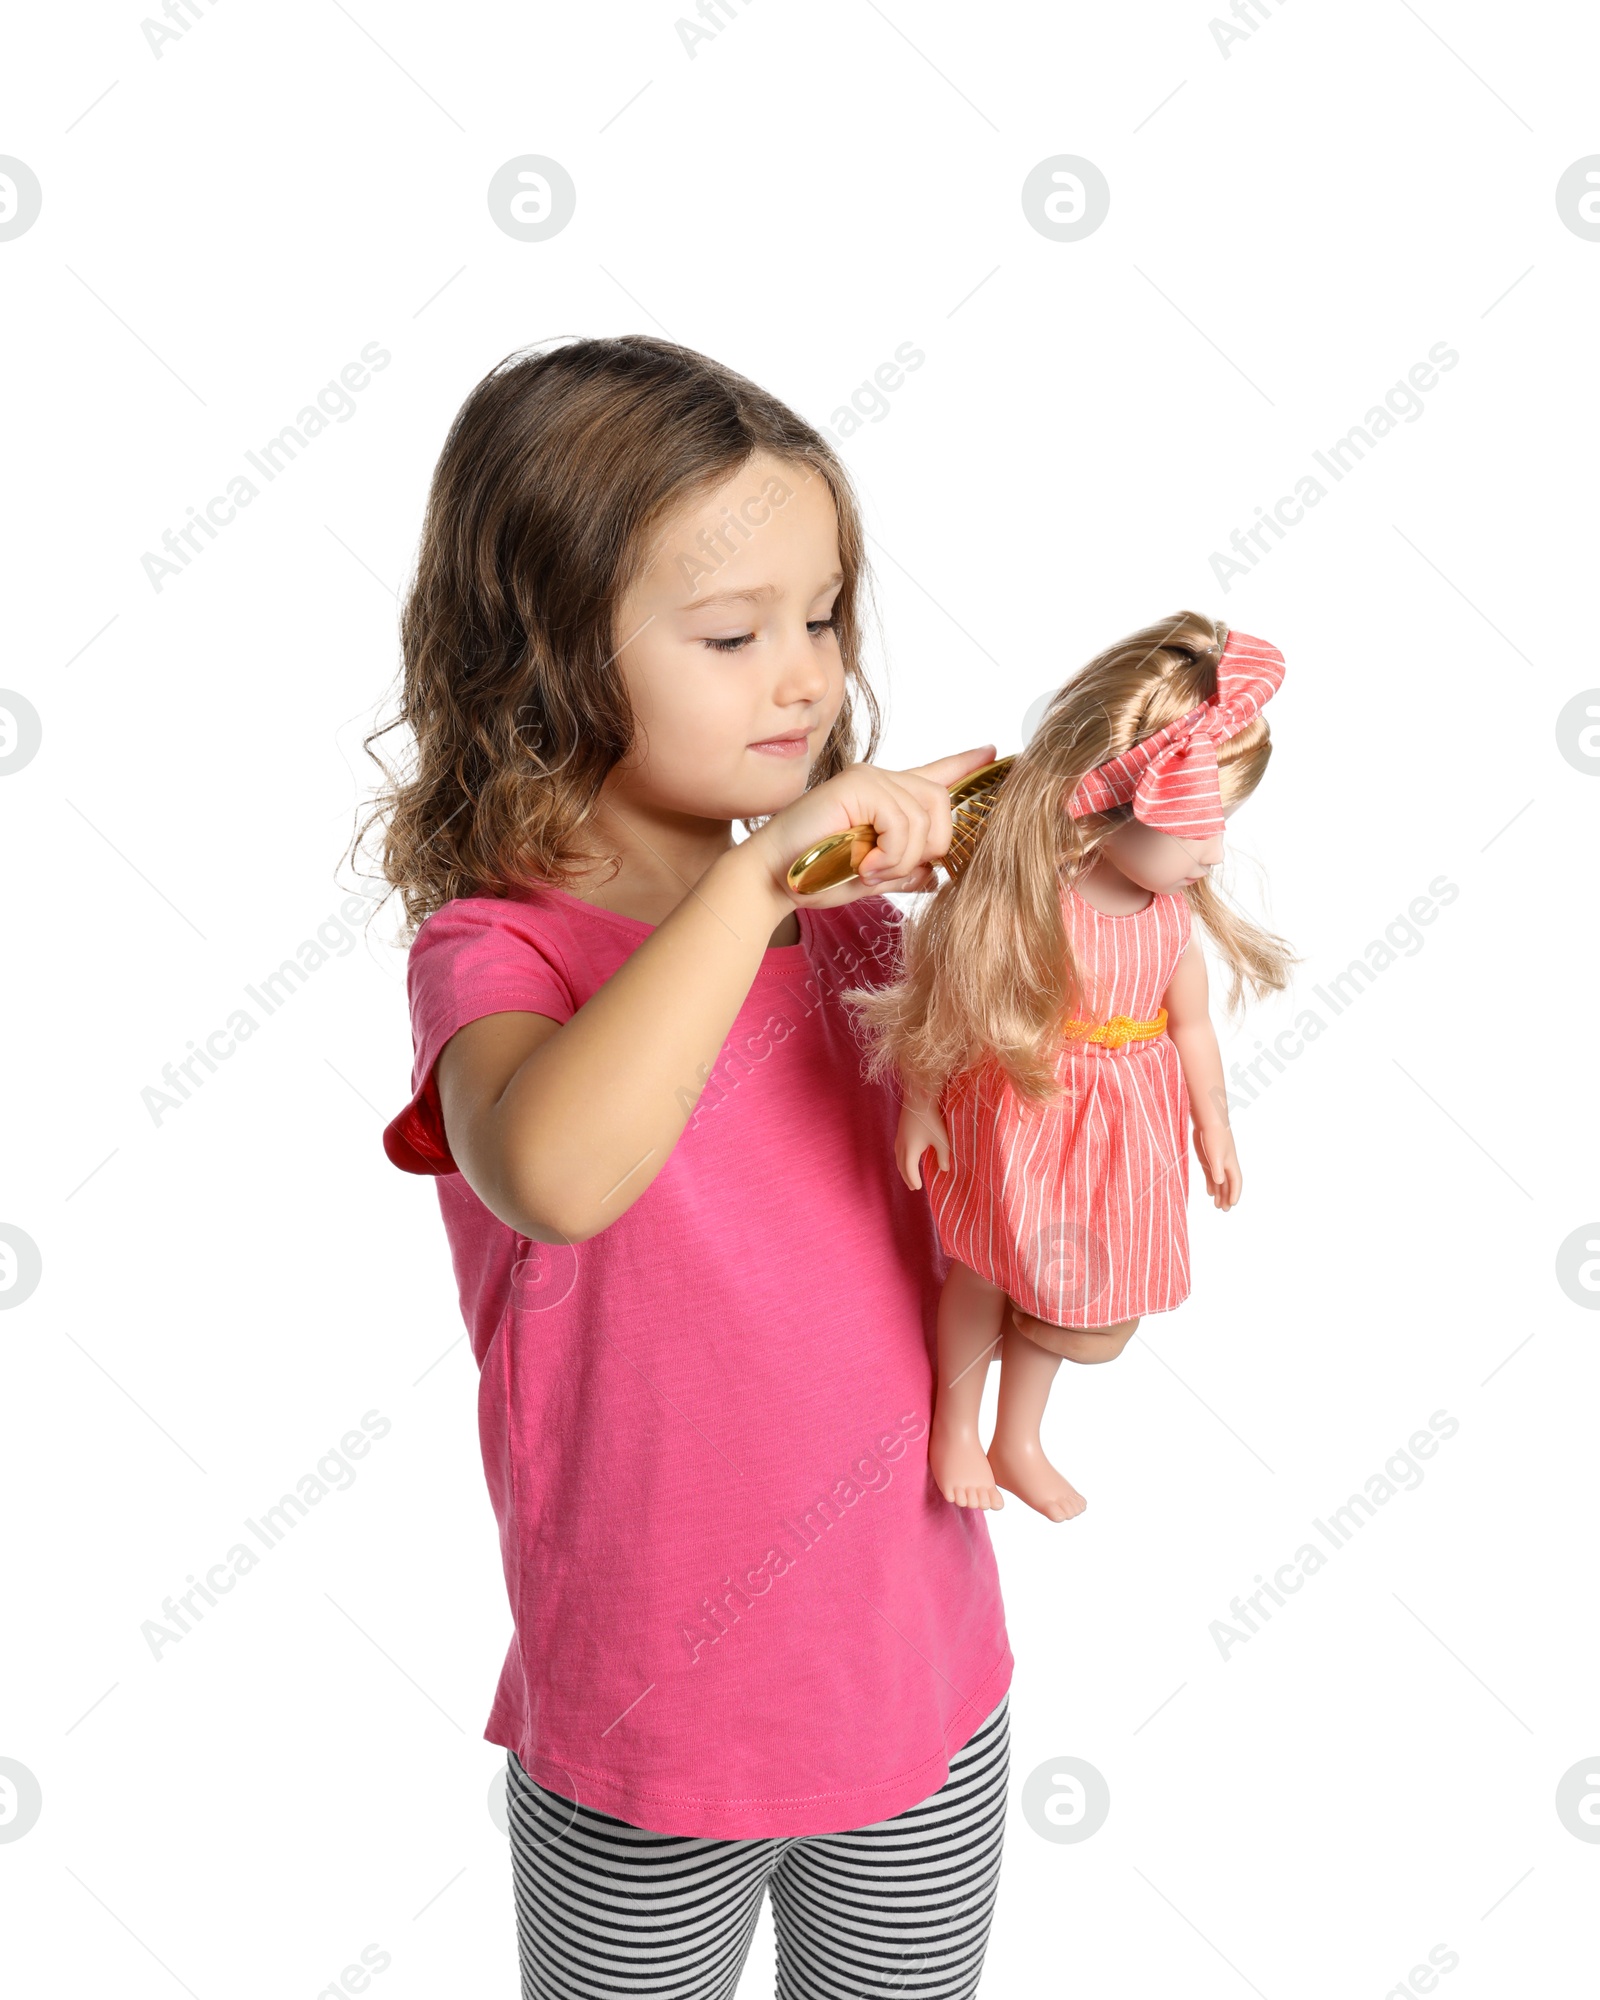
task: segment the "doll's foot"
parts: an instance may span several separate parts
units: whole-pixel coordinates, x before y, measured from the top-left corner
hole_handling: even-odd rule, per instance
[[[964,1431],[943,1428],[936,1416],[930,1436],[928,1464],[936,1485],[945,1499],[958,1506],[998,1510],[1004,1501],[974,1428]]]
[[[1016,1447],[997,1437],[991,1441],[988,1460],[997,1483],[1054,1522],[1063,1522],[1083,1512],[1088,1502],[1052,1465],[1035,1439]]]

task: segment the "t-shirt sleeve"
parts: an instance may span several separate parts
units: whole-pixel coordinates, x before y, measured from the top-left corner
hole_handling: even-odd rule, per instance
[[[383,1148],[390,1161],[405,1172],[447,1176],[459,1171],[447,1145],[434,1071],[439,1054],[453,1035],[471,1021],[498,1012],[527,1011],[565,1022],[578,1010],[562,946],[549,915],[515,899],[461,898],[441,907],[424,922],[411,946],[407,966],[407,990],[414,1046],[411,1100],[383,1130]]]

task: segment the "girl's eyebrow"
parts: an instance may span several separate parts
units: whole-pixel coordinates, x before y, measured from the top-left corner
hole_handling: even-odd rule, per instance
[[[768,584],[741,590],[730,590],[693,600],[681,608],[686,611],[695,611],[712,606],[741,601],[760,601],[777,594],[777,586]]]
[[[778,594],[778,587],[771,583],[739,590],[730,590],[695,599],[679,608],[687,613],[728,603],[747,601],[761,601]],[[819,585],[813,595],[819,595],[825,590],[843,581],[842,572],[834,572]]]

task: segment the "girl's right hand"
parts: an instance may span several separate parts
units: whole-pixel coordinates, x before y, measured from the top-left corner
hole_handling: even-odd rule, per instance
[[[948,851],[952,832],[949,787],[996,757],[996,746],[990,744],[896,773],[868,764],[851,765],[771,817],[744,845],[788,901],[819,908],[834,907],[883,890],[914,891],[934,886],[934,863]],[[878,842],[864,859],[857,879],[800,900],[789,890],[785,874],[795,859],[826,836],[868,823],[877,828]]]

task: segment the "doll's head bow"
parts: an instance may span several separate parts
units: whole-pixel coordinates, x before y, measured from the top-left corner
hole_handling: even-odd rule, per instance
[[[1206,839],[1222,831],[1223,821],[1216,747],[1246,727],[1282,683],[1284,656],[1267,641],[1231,630],[1217,664],[1217,694],[1088,773],[1072,794],[1068,809],[1074,818],[1130,802],[1139,822],[1181,838]]]

